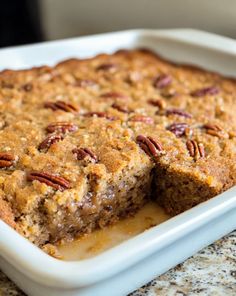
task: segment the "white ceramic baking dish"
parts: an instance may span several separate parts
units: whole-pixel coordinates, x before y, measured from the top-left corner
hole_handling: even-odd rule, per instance
[[[125,295],[176,265],[207,245],[236,228],[236,186],[226,192],[137,236],[93,258],[80,261],[68,262],[58,260],[49,256],[18,234],[5,223],[0,220],[0,268],[23,290],[30,295],[38,296],[63,295],[70,296],[79,295],[88,296]],[[45,64],[52,64],[63,59],[71,57],[87,57],[103,52],[109,53],[121,48],[149,47],[168,59],[178,62],[195,64],[231,76],[235,75],[236,63],[236,41],[200,31],[180,29],[181,30],[136,30],[99,35],[45,43],[29,46],[24,46],[0,50],[0,68],[19,68]]]

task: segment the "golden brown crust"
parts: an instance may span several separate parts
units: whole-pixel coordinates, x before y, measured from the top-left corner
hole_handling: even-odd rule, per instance
[[[45,66],[28,70],[16,71],[6,70],[0,73],[0,184],[4,199],[10,205],[20,232],[37,244],[71,238],[84,232],[91,231],[96,227],[102,227],[140,208],[149,197],[150,189],[154,171],[155,189],[155,196],[171,214],[179,213],[227,189],[236,184],[236,103],[236,84],[234,80],[190,66],[182,66],[171,63],[146,50],[134,50],[130,51],[120,51],[112,55],[102,54],[87,60],[71,59],[60,63],[54,67]]]

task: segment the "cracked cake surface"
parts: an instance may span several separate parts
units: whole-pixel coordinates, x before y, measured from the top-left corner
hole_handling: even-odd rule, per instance
[[[53,67],[42,67],[19,71],[6,70],[0,73],[0,217],[18,231],[37,245],[71,239],[99,227],[103,227],[137,211],[150,199],[154,199],[165,208],[168,213],[174,215],[186,210],[224,191],[236,183],[236,81],[190,66],[177,65],[162,59],[149,50],[139,50],[121,50],[111,55],[103,54],[86,60],[72,59],[62,62]]]

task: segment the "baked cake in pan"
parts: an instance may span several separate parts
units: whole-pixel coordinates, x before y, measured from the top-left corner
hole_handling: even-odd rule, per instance
[[[40,246],[44,244],[70,240],[84,233],[90,232],[96,228],[105,226],[134,213],[150,199],[155,199],[171,216],[182,212],[222,192],[236,184],[236,81],[193,67],[177,65],[162,59],[149,50],[121,50],[111,55],[103,54],[86,60],[73,59],[62,62],[54,67],[43,67],[20,71],[4,70],[0,76],[0,217],[32,242]]]

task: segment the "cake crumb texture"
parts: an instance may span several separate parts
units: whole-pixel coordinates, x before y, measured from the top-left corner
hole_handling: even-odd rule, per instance
[[[39,246],[65,240],[70,240],[82,234],[115,222],[122,218],[133,214],[149,200],[154,199],[172,215],[180,213],[234,186],[236,182],[236,81],[192,66],[178,65],[165,60],[148,50],[121,50],[111,55],[102,54],[90,59],[71,59],[60,63],[54,67],[45,66],[19,71],[5,70],[0,73],[0,218],[15,228],[23,235]]]

